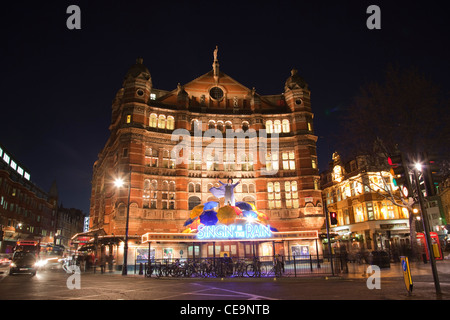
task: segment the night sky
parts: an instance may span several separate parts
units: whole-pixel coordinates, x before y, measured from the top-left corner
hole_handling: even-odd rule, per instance
[[[155,88],[169,90],[176,88],[177,83],[187,83],[212,69],[213,51],[218,44],[220,70],[262,95],[282,93],[291,69],[296,67],[311,89],[320,170],[326,169],[339,139],[339,117],[361,86],[368,82],[382,80],[388,64],[415,68],[448,91],[450,70],[448,45],[449,33],[448,13],[439,1],[298,1],[187,1],[178,3],[173,1],[42,1],[1,3],[1,112],[0,141],[18,162],[28,168],[33,182],[48,192],[53,180],[57,182],[60,199],[64,206],[82,209],[85,213],[89,212],[92,166],[108,138],[111,115],[111,103],[128,69],[138,57],[143,57],[145,65],[149,68]],[[81,30],[70,30],[66,28],[67,6],[75,4],[81,8]],[[381,30],[369,30],[366,26],[367,6],[377,4],[381,10]]]

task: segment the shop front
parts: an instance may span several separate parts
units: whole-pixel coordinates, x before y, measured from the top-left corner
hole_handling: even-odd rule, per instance
[[[147,252],[151,251],[151,258],[154,259],[213,258],[225,256],[235,258],[270,257],[279,255],[286,256],[321,254],[321,247],[317,245],[318,237],[318,230],[281,232],[275,231],[271,231],[269,226],[248,223],[242,224],[238,224],[227,225],[205,226],[199,229],[197,233],[147,233],[142,236],[141,245],[147,244]]]

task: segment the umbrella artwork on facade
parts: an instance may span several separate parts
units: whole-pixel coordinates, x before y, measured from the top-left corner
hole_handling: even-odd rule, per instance
[[[230,225],[242,220],[263,225],[268,225],[268,219],[267,215],[257,210],[256,206],[252,203],[242,201],[236,202],[234,206],[230,205],[220,206],[219,202],[215,201],[208,201],[208,202],[195,206],[191,211],[189,217],[184,224],[186,228],[182,233],[195,233],[200,225],[208,226],[219,225]],[[277,231],[277,229],[270,227],[271,231]]]

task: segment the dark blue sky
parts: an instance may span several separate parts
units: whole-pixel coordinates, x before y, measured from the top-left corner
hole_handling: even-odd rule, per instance
[[[249,88],[255,87],[259,94],[277,94],[283,92],[284,83],[294,66],[309,84],[311,91],[320,168],[325,170],[339,139],[339,118],[361,85],[373,80],[382,80],[388,64],[417,68],[446,90],[449,86],[450,67],[448,45],[449,24],[448,15],[440,1],[297,1],[228,1],[219,3],[208,1],[77,1],[13,2],[2,5],[0,26],[1,40],[1,111],[0,142],[30,171],[32,180],[44,190],[49,190],[52,181],[56,179],[63,205],[89,211],[90,184],[93,163],[108,138],[112,99],[121,86],[124,75],[139,55],[151,72],[154,88],[173,90],[178,83],[186,83],[212,69],[212,53],[215,46],[219,46],[220,69]],[[81,8],[81,30],[67,30],[66,25],[66,8],[75,3]],[[368,30],[366,9],[371,3],[381,7],[381,30]]]

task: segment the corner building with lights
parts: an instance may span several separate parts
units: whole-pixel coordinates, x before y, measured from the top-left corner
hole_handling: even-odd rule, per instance
[[[93,167],[90,219],[90,231],[119,262],[128,218],[128,237],[131,250],[127,253],[139,261],[139,248],[151,247],[151,256],[158,258],[188,258],[193,256],[210,257],[225,252],[232,256],[246,257],[256,254],[260,256],[277,254],[291,255],[302,247],[303,252],[321,253],[318,233],[324,222],[316,149],[317,136],[314,134],[310,92],[307,84],[294,68],[287,79],[282,94],[259,95],[254,88],[247,88],[220,70],[216,49],[211,70],[186,84],[180,84],[170,91],[153,88],[151,73],[139,58],[129,69],[112,103],[110,136]],[[216,201],[224,206],[224,198],[217,199],[208,190],[219,185],[219,181],[226,183],[229,177],[235,182],[240,181],[234,191],[235,201],[244,201],[254,205],[267,216],[269,225],[277,230],[275,238],[252,241],[229,239],[213,241],[195,239],[195,233],[187,233],[185,223],[194,207],[209,201]],[[245,148],[225,149],[227,130],[234,132],[255,132],[256,136],[245,137]],[[205,154],[214,139],[208,138],[211,132],[223,132],[223,153]],[[255,154],[248,150],[252,142],[259,145],[263,128],[267,137],[267,148]],[[191,144],[190,152],[185,154],[174,149],[182,139],[176,132],[188,133],[188,137],[182,140]],[[273,137],[277,138],[278,150],[271,150]],[[118,188],[113,182],[122,178],[123,186]],[[179,162],[180,156],[187,160]]]

